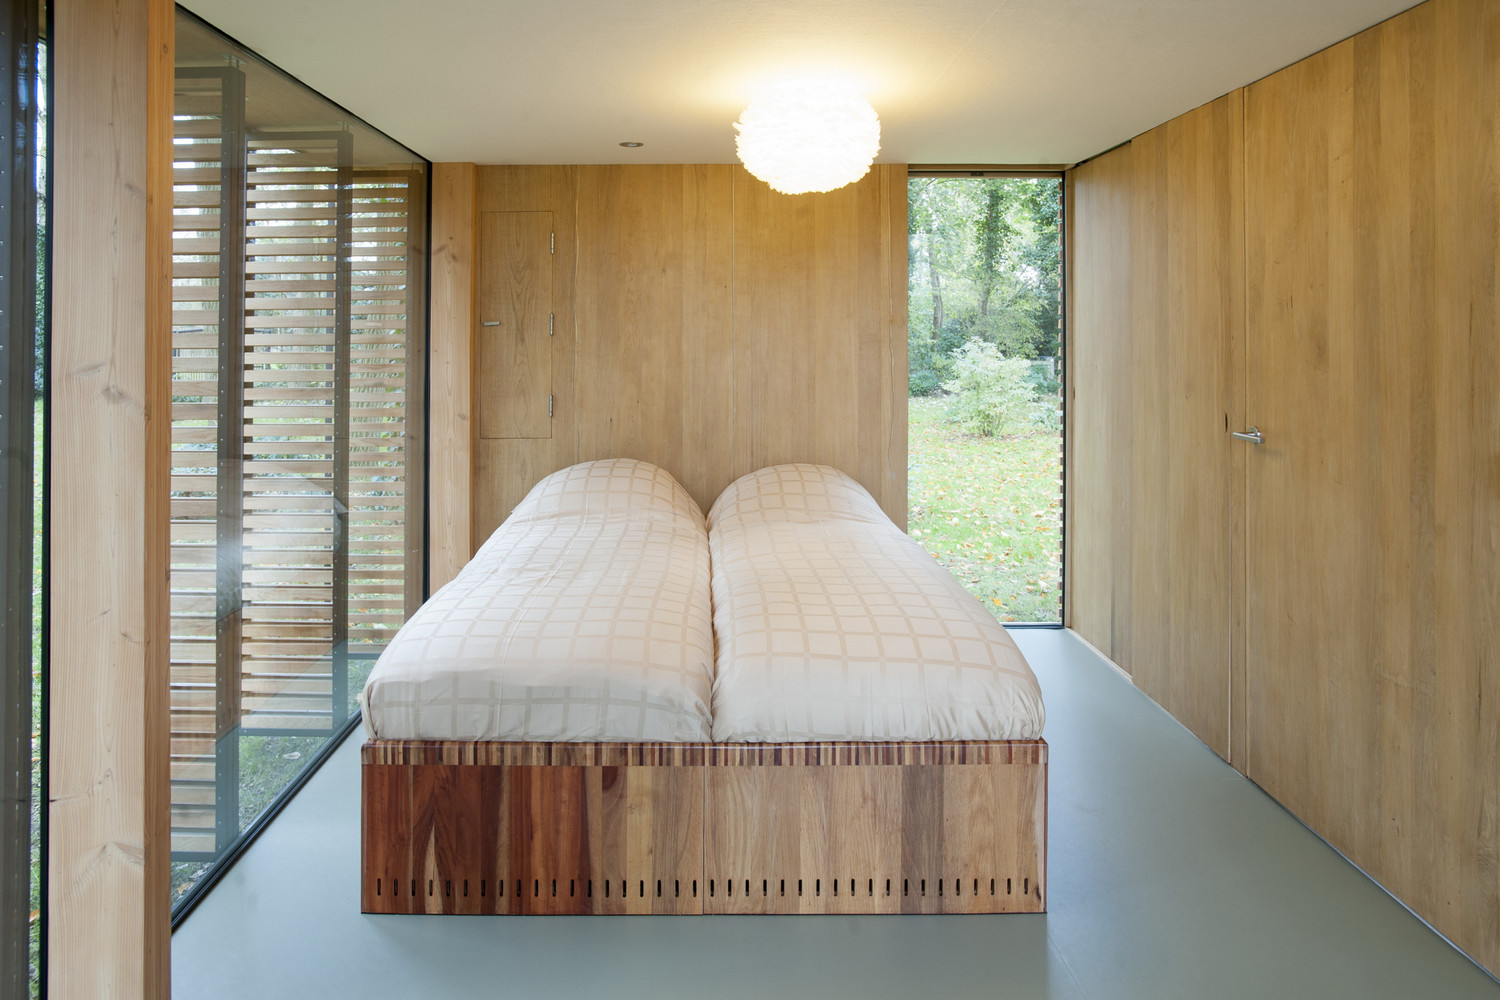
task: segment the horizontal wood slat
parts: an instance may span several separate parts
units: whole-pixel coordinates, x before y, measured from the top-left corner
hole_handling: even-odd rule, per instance
[[[174,851],[213,852],[239,829],[235,794],[215,796],[216,781],[238,782],[236,728],[330,733],[348,715],[352,699],[345,661],[350,652],[377,653],[420,600],[420,511],[412,509],[413,416],[420,414],[421,344],[411,343],[410,316],[419,314],[421,198],[410,174],[352,169],[348,133],[287,133],[232,141],[232,69],[180,76],[177,128],[173,252],[172,691]],[[233,363],[220,356],[227,343],[237,344]]]

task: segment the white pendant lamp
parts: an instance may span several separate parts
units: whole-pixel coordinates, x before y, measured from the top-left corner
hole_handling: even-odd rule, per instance
[[[880,124],[874,109],[852,87],[832,82],[788,82],[767,89],[746,108],[735,125],[737,132],[737,153],[749,172],[779,192],[790,194],[831,191],[865,176],[880,148]]]

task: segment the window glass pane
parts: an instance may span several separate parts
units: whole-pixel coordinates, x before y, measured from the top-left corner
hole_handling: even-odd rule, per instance
[[[246,831],[345,732],[357,710],[355,696],[384,644],[422,599],[423,393],[426,162],[185,13],[179,11],[175,110],[171,649],[173,894],[179,906],[211,865],[235,849]]]
[[[1061,622],[1063,434],[1061,180],[1058,176],[961,178],[918,176],[909,179],[909,532],[1004,624],[1057,624]]]
[[[0,141],[4,147],[0,160],[0,997],[37,996],[41,929],[41,738],[43,677],[40,643],[40,475],[44,419],[37,353],[42,344],[45,261],[44,143],[41,139],[45,55],[40,36],[45,11],[34,2],[7,4],[0,16]]]

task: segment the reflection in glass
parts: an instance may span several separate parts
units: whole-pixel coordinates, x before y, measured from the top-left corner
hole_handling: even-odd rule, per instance
[[[184,13],[178,12],[175,114],[171,675],[173,895],[180,907],[209,866],[236,850],[247,828],[347,729],[369,664],[422,597],[422,471],[426,162]]]

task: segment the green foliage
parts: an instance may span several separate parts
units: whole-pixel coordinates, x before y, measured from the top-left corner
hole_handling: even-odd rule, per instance
[[[1032,309],[1027,308],[1010,308],[985,316],[975,316],[967,330],[968,338],[977,338],[996,345],[1006,357],[1023,358],[1037,358],[1046,345],[1045,335]]]
[[[1049,359],[1060,354],[1060,186],[1053,178],[917,178],[909,183],[909,384],[912,395],[926,395],[951,377],[945,363],[966,342],[977,339],[993,344],[1008,358]]]
[[[977,339],[965,343],[955,354],[952,362],[953,378],[943,384],[943,388],[953,395],[948,407],[948,418],[969,433],[986,437],[1015,435],[1030,428],[1037,406],[1036,394],[1028,380],[1032,367],[1025,359],[1004,357],[993,344]]]
[[[1010,438],[985,438],[966,435],[942,419],[944,403],[937,399],[913,399],[910,404],[909,465],[909,532],[1002,622],[1059,622],[1061,618],[1061,433],[1036,431]]]
[[[34,339],[35,363],[33,377],[34,396],[38,401],[43,397],[45,374],[43,360],[45,356],[47,290],[46,273],[47,235],[46,226],[39,222],[36,227],[36,279],[34,285],[35,302],[34,321]],[[44,204],[39,210],[39,217],[45,210]]]
[[[914,339],[909,339],[908,362],[910,396],[926,396],[935,394],[942,390],[943,383],[954,377],[954,353],[965,341],[960,325],[950,323],[945,326],[936,345]]]
[[[908,377],[909,383],[909,396],[914,397],[922,397],[934,395],[941,389],[944,377],[934,365],[933,360],[924,353],[919,357],[909,357]]]
[[[43,472],[45,413],[38,404],[33,411],[33,538],[32,561],[32,641],[31,645],[32,691],[30,854],[30,907],[29,942],[30,994],[33,999],[39,996],[41,909],[41,818],[42,800],[40,784],[42,699],[41,652],[43,602],[42,598],[43,508]]]
[[[1062,426],[1061,411],[1061,381],[1050,360],[1031,361],[1025,381],[1035,394],[1036,404],[1032,419],[1037,427],[1050,431],[1060,431]]]

